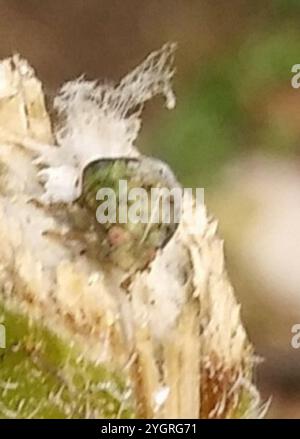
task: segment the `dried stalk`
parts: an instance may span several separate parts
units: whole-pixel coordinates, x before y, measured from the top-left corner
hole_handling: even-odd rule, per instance
[[[260,400],[252,381],[252,373],[255,361],[253,350],[240,320],[240,309],[225,270],[222,241],[217,237],[217,223],[207,215],[205,207],[197,207],[201,225],[197,233],[190,234],[191,211],[185,213],[176,232],[165,248],[158,252],[148,269],[134,274],[124,289],[124,273],[119,269],[82,252],[81,237],[74,240],[68,238],[74,224],[64,218],[63,227],[69,229],[65,237],[55,232],[61,224],[59,217],[59,207],[44,207],[32,199],[43,194],[44,189],[37,177],[38,168],[32,162],[35,153],[55,143],[50,118],[45,106],[41,84],[27,63],[15,56],[0,63],[0,218],[1,304],[8,335],[8,348],[1,352],[2,363],[0,371],[0,413],[2,417],[67,417],[140,416],[148,418],[208,418],[255,417],[260,415]],[[134,91],[138,72],[126,78]],[[21,385],[36,386],[27,396]],[[121,93],[127,82],[123,80],[118,89]],[[33,374],[40,378],[34,381]]]

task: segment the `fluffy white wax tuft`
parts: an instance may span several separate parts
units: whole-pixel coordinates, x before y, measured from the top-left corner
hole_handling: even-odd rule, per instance
[[[64,84],[54,102],[55,109],[58,113],[61,122],[59,127],[56,131],[56,137],[59,148],[45,147],[38,161],[48,167],[47,172],[42,172],[42,177],[47,179],[45,186],[44,202],[71,202],[78,197],[78,189],[73,182],[81,181],[82,171],[92,161],[103,158],[131,157],[140,155],[134,145],[141,125],[141,113],[144,103],[156,95],[161,94],[165,96],[167,108],[172,109],[175,105],[175,97],[171,87],[171,80],[174,73],[173,62],[176,45],[172,43],[167,43],[159,50],[152,53],[136,68],[122,79],[118,84],[87,81],[82,78]]]

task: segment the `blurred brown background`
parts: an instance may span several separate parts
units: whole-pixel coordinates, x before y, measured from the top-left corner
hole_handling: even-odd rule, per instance
[[[300,62],[300,2],[296,0],[233,0],[229,1],[123,0],[0,0],[0,54],[2,58],[18,52],[34,66],[51,96],[64,81],[85,73],[88,78],[105,78],[118,79],[153,50],[170,40],[178,42],[176,89],[178,104],[173,113],[164,110],[159,99],[147,106],[139,147],[167,160],[186,186],[206,187],[206,199],[211,211],[219,218],[221,234],[225,237],[228,265],[242,308],[245,323],[251,338],[264,361],[257,370],[257,381],[265,399],[272,395],[272,404],[268,417],[300,417],[300,351],[291,347],[291,327],[300,321],[300,104],[300,91],[291,87],[291,66]]]

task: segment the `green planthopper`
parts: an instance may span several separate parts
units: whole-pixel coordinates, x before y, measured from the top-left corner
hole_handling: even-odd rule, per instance
[[[136,270],[145,268],[154,257],[157,249],[163,247],[173,235],[177,227],[181,211],[181,187],[167,165],[159,160],[143,156],[132,158],[102,159],[92,162],[85,168],[82,178],[82,192],[77,202],[94,216],[99,226],[104,232],[101,246],[105,248],[106,254],[110,261],[126,270]]]

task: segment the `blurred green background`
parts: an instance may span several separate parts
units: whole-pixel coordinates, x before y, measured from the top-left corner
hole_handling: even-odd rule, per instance
[[[105,78],[118,79],[142,60],[146,54],[170,40],[178,42],[177,71],[174,83],[178,101],[176,109],[170,113],[164,109],[159,98],[150,103],[145,110],[143,127],[138,142],[140,149],[168,161],[186,187],[204,187],[209,211],[219,219],[221,234],[224,238],[229,272],[241,302],[245,324],[259,354],[265,360],[257,369],[257,381],[264,398],[273,397],[269,417],[300,417],[300,352],[291,347],[291,327],[300,320],[300,90],[291,87],[292,66],[300,62],[300,0],[233,0],[229,1],[155,0],[50,0],[0,0],[0,54],[2,58],[18,52],[34,66],[50,97],[64,81],[85,73],[88,78]]]

